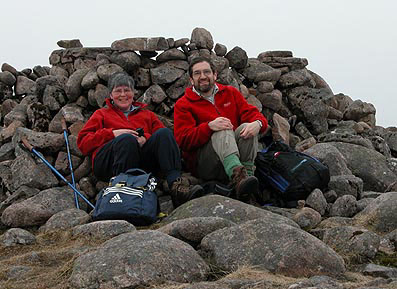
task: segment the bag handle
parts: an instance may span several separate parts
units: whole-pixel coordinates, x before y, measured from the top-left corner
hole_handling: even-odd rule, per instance
[[[144,175],[148,174],[143,170],[138,168],[130,168],[132,169],[128,169],[125,173],[125,174],[136,175],[134,176],[140,175]]]

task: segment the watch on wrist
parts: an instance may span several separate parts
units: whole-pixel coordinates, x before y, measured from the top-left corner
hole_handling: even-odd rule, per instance
[[[261,129],[263,125],[261,120],[255,120],[259,123],[260,127]]]

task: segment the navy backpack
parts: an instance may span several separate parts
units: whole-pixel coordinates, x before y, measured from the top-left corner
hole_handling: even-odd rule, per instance
[[[119,174],[111,179],[108,186],[101,191],[94,210],[93,215],[93,220],[125,220],[137,226],[146,226],[156,222],[159,210],[158,198],[155,189],[157,184],[156,180],[151,174],[139,169],[130,169],[123,173]]]
[[[262,204],[269,202],[277,206],[284,207],[296,207],[298,200],[305,200],[312,191],[317,188],[323,190],[328,186],[330,176],[328,167],[315,158],[300,152],[298,152],[282,142],[272,142],[270,145],[258,153],[255,162],[256,167],[255,174],[260,183],[261,191],[266,190],[270,190],[270,195],[266,199],[261,193],[257,198],[258,202]]]

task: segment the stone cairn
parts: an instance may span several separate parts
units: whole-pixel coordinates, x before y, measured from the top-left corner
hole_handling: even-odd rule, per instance
[[[107,82],[110,75],[116,72],[125,71],[135,79],[138,100],[149,105],[150,109],[157,113],[164,123],[172,129],[173,123],[173,108],[175,101],[183,95],[185,88],[190,85],[188,71],[189,60],[197,56],[207,56],[215,63],[220,83],[234,86],[242,92],[248,102],[258,107],[271,123],[273,113],[277,113],[287,119],[294,119],[290,133],[290,143],[298,150],[305,150],[319,142],[345,142],[357,144],[381,152],[389,161],[391,169],[395,171],[395,159],[397,152],[396,128],[384,128],[376,126],[375,118],[376,108],[371,104],[358,100],[354,101],[348,96],[341,93],[335,95],[325,81],[317,74],[307,69],[308,59],[294,57],[291,51],[268,51],[260,53],[257,58],[249,58],[244,50],[237,46],[228,51],[224,45],[214,42],[210,32],[202,28],[194,28],[190,38],[177,39],[160,37],[152,38],[130,38],[114,41],[110,47],[90,48],[83,47],[79,40],[62,40],[57,43],[62,49],[53,51],[48,59],[52,66],[37,66],[19,71],[6,63],[2,64],[0,76],[0,144],[1,178],[3,186],[0,196],[4,208],[20,195],[19,191],[22,186],[41,190],[61,184],[45,169],[35,171],[33,159],[20,152],[19,142],[21,134],[48,158],[62,174],[69,175],[61,124],[61,117],[65,118],[70,131],[69,141],[71,145],[72,160],[77,182],[81,190],[92,200],[103,185],[92,177],[90,160],[82,156],[76,145],[76,137],[85,122],[95,110],[103,106],[108,95]]]
[[[185,241],[195,248],[200,244],[200,254],[222,270],[233,271],[242,259],[247,264],[292,276],[312,276],[316,274],[334,275],[346,271],[342,260],[329,246],[346,258],[369,261],[374,259],[378,251],[396,253],[397,241],[397,127],[376,127],[375,108],[372,104],[353,99],[341,93],[335,95],[324,79],[306,68],[308,61],[304,58],[297,58],[289,51],[268,51],[260,53],[256,58],[249,58],[244,50],[237,46],[228,51],[224,45],[214,42],[210,32],[202,28],[194,28],[190,39],[157,38],[130,38],[114,41],[110,47],[93,48],[83,47],[79,40],[62,40],[57,43],[62,49],[53,51],[49,58],[50,66],[37,66],[19,71],[7,63],[2,64],[0,75],[0,229],[11,228],[1,237],[3,246],[33,243],[36,237],[21,228],[37,226],[44,232],[56,228],[73,228],[73,234],[99,234],[97,238],[109,238],[122,234],[109,245],[120,249],[127,242],[134,244],[119,253],[129,255],[139,269],[143,263],[161,273],[156,274],[149,270],[123,275],[113,268],[126,268],[132,264],[117,264],[126,258],[118,258],[118,250],[108,251],[108,267],[92,269],[95,264],[101,267],[107,244],[98,248],[98,261],[95,253],[88,253],[75,261],[70,282],[74,288],[93,288],[100,283],[126,288],[152,281],[196,282],[209,279],[209,267]],[[314,190],[300,208],[291,211],[269,207],[259,208],[220,196],[208,196],[194,200],[174,210],[164,185],[159,190],[161,211],[171,213],[159,230],[125,234],[134,230],[130,224],[96,222],[89,224],[90,217],[84,212],[69,211],[74,207],[73,192],[49,170],[46,165],[31,155],[21,143],[22,136],[65,176],[70,180],[70,175],[61,121],[64,117],[68,126],[73,166],[77,188],[94,203],[99,191],[105,184],[96,180],[92,173],[90,159],[82,155],[76,144],[78,132],[94,111],[103,106],[108,95],[107,82],[111,74],[124,70],[136,80],[136,95],[139,101],[147,104],[169,128],[173,128],[173,106],[189,85],[188,62],[197,55],[212,58],[218,72],[218,82],[238,88],[247,100],[261,111],[272,125],[275,112],[290,123],[289,137],[290,145],[319,159],[330,167],[331,179],[327,191]],[[371,264],[360,271],[376,277],[396,278],[397,270]],[[248,248],[242,247],[244,235],[255,239]],[[307,286],[329,281],[322,278],[308,281]],[[104,269],[110,279],[106,281],[101,274]],[[184,242],[166,237],[163,233],[179,238]],[[146,258],[154,253],[165,258]],[[280,243],[291,245],[279,248]],[[145,244],[136,250],[136,244]],[[259,260],[258,253],[266,257]],[[145,243],[153,238],[158,241]]]

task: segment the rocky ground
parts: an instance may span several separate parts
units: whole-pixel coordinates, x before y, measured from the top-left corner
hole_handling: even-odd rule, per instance
[[[381,217],[382,213],[375,211],[381,207],[397,205],[397,193],[386,193],[383,201],[379,200],[377,205],[353,218],[331,217],[318,222],[310,208],[294,209],[285,209],[270,207],[263,209],[221,196],[211,195],[188,202],[175,210],[166,218],[148,228],[137,228],[125,221],[106,221],[90,222],[90,216],[81,210],[70,209],[54,214],[41,228],[21,229],[8,229],[1,237],[0,285],[4,288],[34,288],[272,288],[361,288],[395,288],[397,283],[396,230],[386,235],[373,233],[361,225],[364,219],[372,218],[371,226],[395,222],[395,216]],[[314,223],[318,223],[303,230],[298,224]]]

